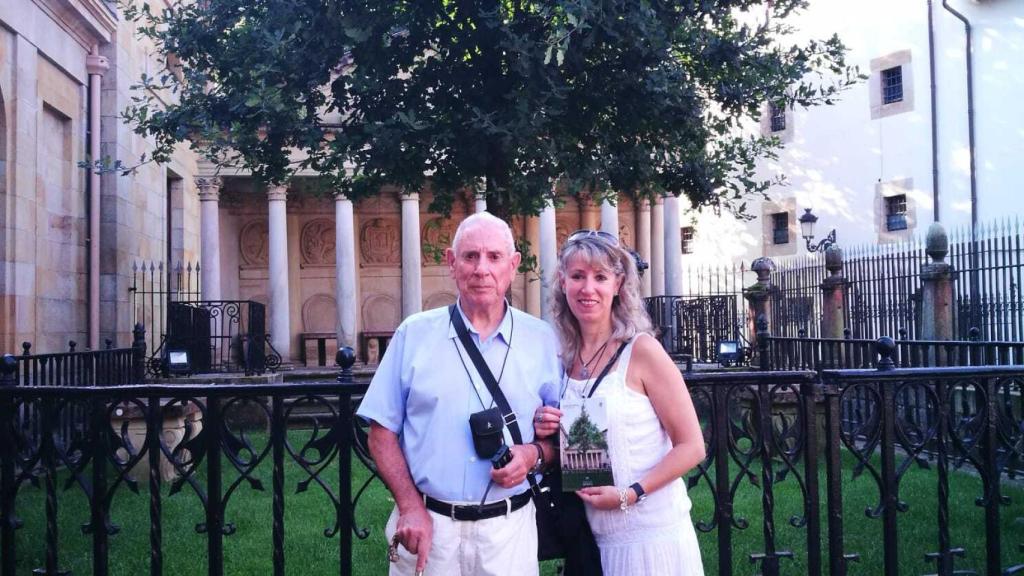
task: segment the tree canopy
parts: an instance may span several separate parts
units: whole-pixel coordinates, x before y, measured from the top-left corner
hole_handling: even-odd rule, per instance
[[[429,186],[434,193],[433,209],[447,213],[458,190],[475,187],[506,213],[537,213],[557,181],[574,190],[585,188],[599,198],[616,193],[685,195],[693,205],[743,210],[745,196],[765,192],[774,181],[756,176],[755,160],[773,155],[779,140],[751,133],[768,101],[781,106],[826,104],[859,77],[844,61],[845,48],[837,37],[793,43],[787,19],[806,6],[806,0],[542,0],[207,0],[179,2],[157,13],[146,4],[124,6],[126,17],[155,43],[167,66],[161,73],[144,77],[124,115],[138,133],[156,139],[152,160],[167,160],[175,144],[185,141],[218,165],[242,167],[266,183],[281,183],[300,170],[313,170],[331,187],[358,200],[388,183],[410,191]]]

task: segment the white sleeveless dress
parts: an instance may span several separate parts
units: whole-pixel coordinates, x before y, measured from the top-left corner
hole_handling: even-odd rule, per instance
[[[604,576],[703,576],[704,572],[694,526],[690,518],[691,503],[683,479],[678,479],[649,494],[645,501],[632,507],[625,513],[618,509],[602,510],[587,506],[586,513],[600,550]],[[622,352],[616,369],[608,374],[595,392],[594,397],[604,396],[609,429],[607,439],[615,486],[620,489],[640,480],[673,446],[647,397],[628,388],[625,380],[635,337]],[[583,396],[587,381],[569,378],[564,395],[566,400],[578,400]]]

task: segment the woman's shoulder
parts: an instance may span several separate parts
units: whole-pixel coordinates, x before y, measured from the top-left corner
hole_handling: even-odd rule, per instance
[[[642,332],[634,336],[632,344],[633,352],[632,350],[633,357],[655,356],[659,354],[665,354],[664,350],[660,342],[648,333]]]

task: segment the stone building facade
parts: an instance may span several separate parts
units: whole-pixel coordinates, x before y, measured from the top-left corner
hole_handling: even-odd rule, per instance
[[[448,218],[429,213],[430,191],[409,194],[385,188],[378,197],[355,204],[322,192],[314,174],[301,174],[286,186],[267,189],[243,173],[219,171],[182,147],[167,164],[143,163],[130,173],[89,171],[79,163],[105,157],[132,165],[152,147],[119,119],[141,74],[161,70],[153,48],[105,0],[8,0],[0,3],[0,352],[19,352],[22,342],[31,342],[36,353],[65,351],[72,339],[80,348],[101,346],[107,338],[126,346],[134,323],[144,316],[134,295],[133,265],[140,262],[201,262],[203,300],[253,300],[268,304],[268,331],[286,360],[300,358],[305,334],[333,334],[333,341],[360,347],[362,333],[390,333],[409,313],[455,301],[455,287],[444,264],[435,259],[465,215],[486,207],[485,200],[466,195]],[[512,303],[540,316],[558,245],[576,228],[602,228],[616,233],[653,265],[645,280],[644,294],[661,294],[679,268],[677,251],[664,248],[678,243],[678,225],[671,225],[676,200],[637,204],[624,197],[613,207],[574,197],[540,216],[512,221],[516,235],[529,240],[540,268],[518,278],[510,293]]]
[[[95,348],[107,337],[126,345],[133,317],[129,304],[128,282],[133,259],[193,259],[199,250],[198,202],[193,181],[197,166],[191,154],[182,151],[168,165],[142,165],[134,175],[92,175],[78,163],[105,156],[132,161],[146,151],[149,143],[133,134],[117,117],[130,98],[130,88],[144,71],[155,69],[151,48],[140,41],[107,1],[11,0],[0,2],[0,350],[14,352],[24,340],[33,343],[33,352],[65,351],[69,340]]]

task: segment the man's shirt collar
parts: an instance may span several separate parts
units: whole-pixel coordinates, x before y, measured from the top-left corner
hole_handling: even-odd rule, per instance
[[[491,337],[493,339],[496,335],[500,335],[506,345],[510,345],[512,333],[512,310],[510,304],[506,298],[504,302],[505,308],[505,313],[496,331]],[[456,312],[461,315],[469,333],[476,335],[478,343],[483,344],[480,340],[480,334],[472,324],[463,312],[461,306],[461,300],[456,302]],[[450,323],[448,336],[450,339],[457,338],[457,333],[453,323]]]

